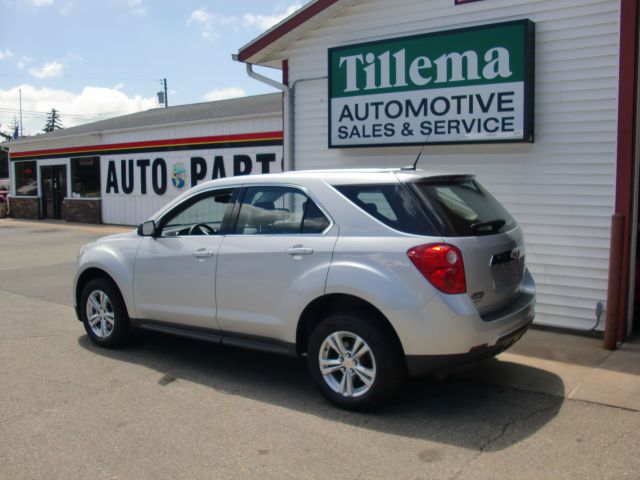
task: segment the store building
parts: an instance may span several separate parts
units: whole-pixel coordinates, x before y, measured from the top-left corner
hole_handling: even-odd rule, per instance
[[[82,222],[137,225],[178,195],[199,182],[220,177],[282,171],[282,96],[278,93],[251,97],[156,109],[65,129],[9,143],[12,187],[9,199],[11,216],[18,218],[45,219],[59,219]]]
[[[239,50],[235,58],[247,64],[247,74],[284,92],[279,94],[149,111],[11,143],[11,215],[35,218],[63,218],[135,225],[187,186],[216,176],[296,169],[360,167],[399,167],[413,164],[422,147],[418,168],[473,173],[508,208],[524,230],[527,243],[526,260],[539,286],[536,324],[585,331],[603,331],[606,320],[614,320],[606,330],[619,340],[640,329],[640,320],[634,319],[634,306],[640,303],[636,290],[638,202],[638,0],[315,0]],[[260,75],[253,66],[264,66],[283,70],[281,83]]]
[[[413,164],[422,144],[427,144],[417,166],[421,168],[473,173],[504,203],[523,228],[527,242],[526,259],[538,283],[537,324],[587,331],[604,329],[607,313],[621,321],[610,328],[620,340],[632,331],[636,261],[638,155],[633,146],[637,135],[638,2],[629,0],[316,0],[240,49],[234,59],[247,64],[248,75],[284,91],[285,168],[398,167]],[[282,69],[282,83],[278,85],[255,72],[254,65]],[[621,228],[612,233],[612,214],[622,217]],[[609,261],[620,261],[620,268],[609,268]]]

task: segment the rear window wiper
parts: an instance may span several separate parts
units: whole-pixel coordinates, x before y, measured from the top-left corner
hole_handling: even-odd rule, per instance
[[[495,219],[490,221],[480,222],[474,223],[470,225],[470,228],[473,233],[488,233],[500,230],[506,223],[506,221],[502,219]]]

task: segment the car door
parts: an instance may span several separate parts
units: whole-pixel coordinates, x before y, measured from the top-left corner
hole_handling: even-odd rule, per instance
[[[134,275],[134,297],[137,316],[144,320],[153,320],[203,328],[220,330],[216,321],[215,276],[217,255],[222,241],[221,231],[225,217],[230,212],[233,189],[219,189],[202,193],[187,199],[166,214],[159,220],[155,237],[144,237],[136,255]]]
[[[328,270],[337,236],[338,229],[307,192],[300,188],[285,186],[250,186],[245,190],[234,226],[225,237],[219,252],[216,280],[217,318],[225,333],[241,334],[265,337],[290,342],[295,342],[295,326],[302,309],[310,300],[323,294]]]

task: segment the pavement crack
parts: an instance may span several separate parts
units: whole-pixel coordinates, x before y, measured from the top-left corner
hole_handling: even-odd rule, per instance
[[[502,427],[501,432],[492,438],[488,440],[485,444],[480,447],[479,454],[484,453],[489,447],[503,438],[506,434],[509,428],[515,424],[519,422],[525,422],[531,418],[537,415],[545,413],[554,409],[558,407],[558,403],[563,403],[555,401],[551,405],[537,409],[536,409],[521,417],[516,418],[506,423]]]
[[[494,444],[504,438],[508,430],[517,423],[521,422],[525,422],[539,414],[543,414],[549,411],[556,409],[563,401],[556,399],[559,397],[548,396],[554,400],[550,405],[536,409],[503,424],[499,433],[485,441],[479,448],[477,453],[464,464],[460,468],[449,480],[457,480],[467,469],[470,466],[482,455]]]

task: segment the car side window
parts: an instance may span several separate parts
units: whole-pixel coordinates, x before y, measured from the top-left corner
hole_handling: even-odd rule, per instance
[[[356,197],[358,204],[362,206],[363,209],[375,217],[382,216],[392,222],[397,222],[398,219],[388,199],[381,190],[372,190],[368,191],[364,191],[357,193]]]
[[[305,207],[304,218],[302,228],[302,234],[320,234],[329,226],[330,222],[327,218],[313,201],[308,200]]]
[[[249,187],[246,191],[238,216],[235,233],[244,235],[267,234],[280,234],[284,235],[321,233],[329,226],[330,222],[313,201],[301,191],[290,187]]]
[[[196,198],[187,200],[176,208],[163,219],[162,226],[161,236],[166,237],[193,235],[215,235],[220,231],[225,214],[231,203],[232,190],[226,189],[207,193],[197,196]]]
[[[340,185],[334,187],[343,195],[362,210],[386,225],[397,230],[408,233],[420,235],[432,235],[437,234],[414,195],[405,186],[398,184],[360,184],[356,185]]]

